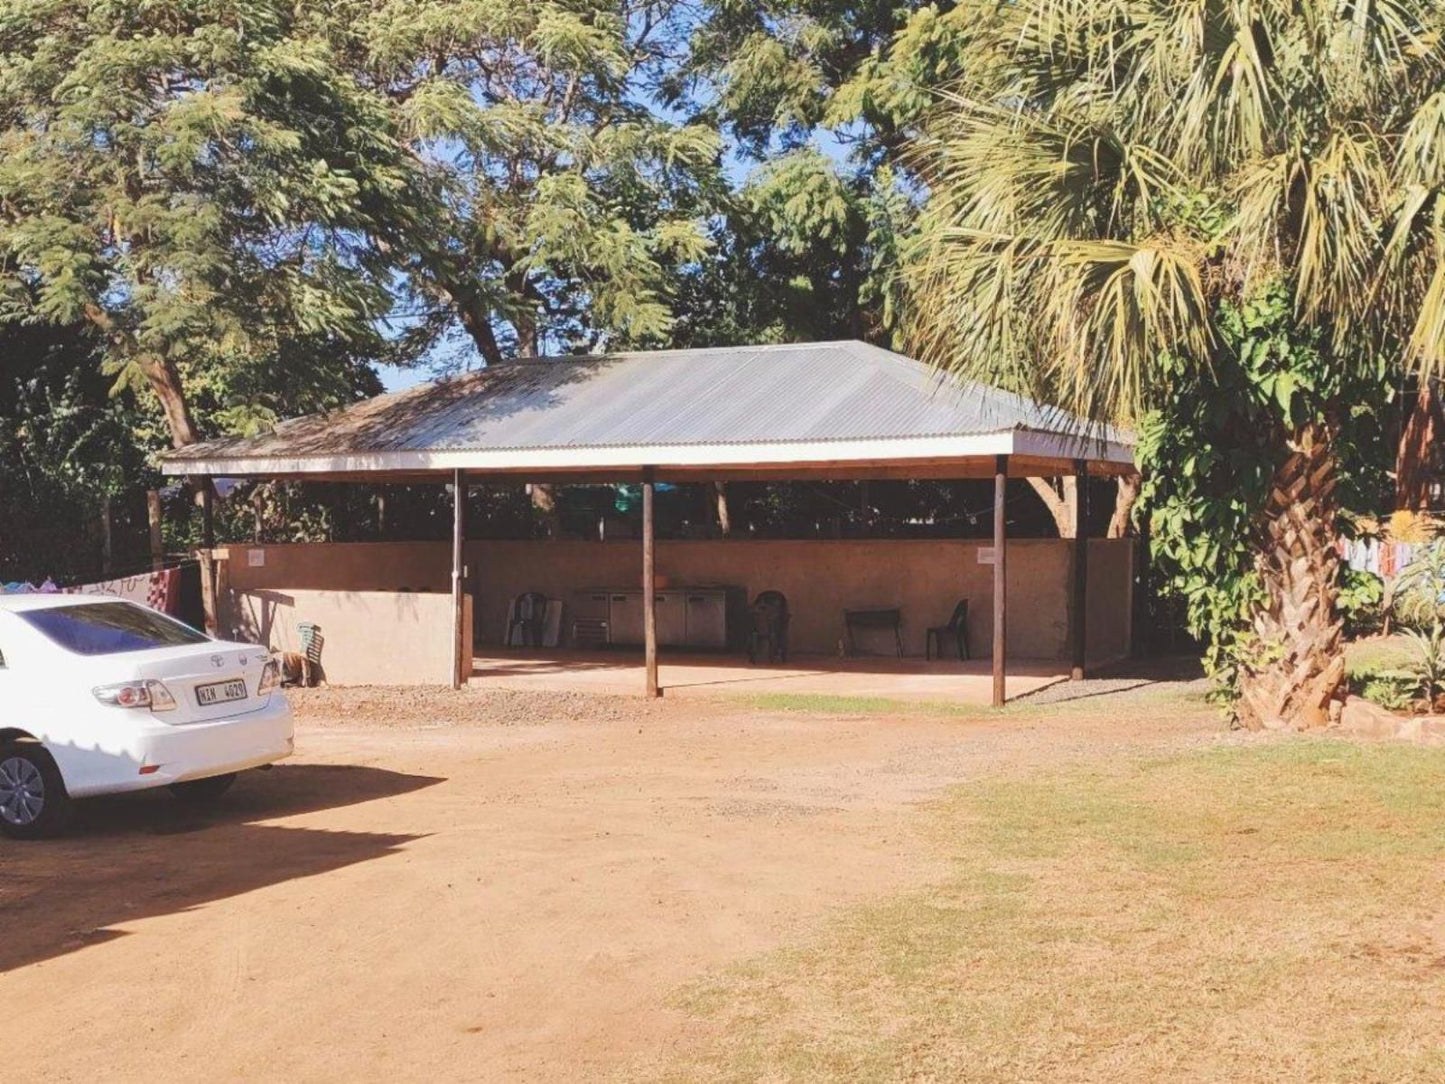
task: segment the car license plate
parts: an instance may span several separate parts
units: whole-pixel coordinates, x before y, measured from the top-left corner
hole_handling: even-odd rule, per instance
[[[197,686],[195,691],[198,703],[202,706],[209,706],[217,703],[240,700],[247,697],[247,688],[245,682],[241,680],[230,680]]]

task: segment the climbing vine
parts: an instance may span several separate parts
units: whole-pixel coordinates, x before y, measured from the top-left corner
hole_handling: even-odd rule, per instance
[[[1354,511],[1374,508],[1387,483],[1384,413],[1393,390],[1383,358],[1371,368],[1333,365],[1318,336],[1294,323],[1289,293],[1277,283],[1248,300],[1223,302],[1214,322],[1219,334],[1213,364],[1204,372],[1177,359],[1166,359],[1165,399],[1139,425],[1138,458],[1144,481],[1134,516],[1148,537],[1151,557],[1164,591],[1183,600],[1188,631],[1204,646],[1204,660],[1221,700],[1233,700],[1239,662],[1258,649],[1249,635],[1248,616],[1261,599],[1262,589],[1254,570],[1259,516],[1284,445],[1283,434],[1314,420],[1330,426],[1341,469],[1339,530],[1349,534]]]

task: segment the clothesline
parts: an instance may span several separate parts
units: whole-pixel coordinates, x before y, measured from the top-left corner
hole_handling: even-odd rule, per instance
[[[49,594],[72,593],[102,594],[144,604],[162,612],[173,614],[178,612],[180,600],[179,584],[182,565],[194,561],[185,561],[165,567],[83,584],[59,586],[49,576],[39,585],[27,582],[13,581],[0,585],[0,591],[10,594]]]
[[[1388,581],[1409,564],[1421,546],[1417,543],[1383,542],[1377,539],[1340,540],[1338,546],[1339,552],[1349,567],[1358,571],[1370,572]]]

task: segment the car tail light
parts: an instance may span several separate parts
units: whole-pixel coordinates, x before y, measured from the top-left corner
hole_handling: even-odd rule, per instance
[[[278,665],[274,660],[268,660],[263,667],[257,689],[257,696],[264,696],[275,690],[280,684],[280,677]]]
[[[95,687],[91,692],[102,703],[125,708],[147,708],[156,712],[173,710],[177,705],[172,695],[162,682],[155,680],[145,680],[119,683]]]

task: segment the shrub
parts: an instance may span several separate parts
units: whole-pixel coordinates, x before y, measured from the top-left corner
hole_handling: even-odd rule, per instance
[[[1391,514],[1384,530],[1390,541],[1404,543],[1421,543],[1429,541],[1438,534],[1438,525],[1432,517],[1418,512],[1407,510],[1399,510]]]
[[[1404,711],[1414,699],[1413,691],[1418,684],[1412,676],[1379,673],[1365,678],[1358,686],[1357,692],[1362,698],[1390,711]]]
[[[1351,638],[1373,634],[1383,628],[1385,587],[1382,579],[1370,572],[1344,568],[1336,604],[1344,621],[1345,634]]]
[[[1430,712],[1434,713],[1437,698],[1441,692],[1445,692],[1445,624],[1438,620],[1433,623],[1428,632],[1413,630],[1407,631],[1407,636],[1412,640],[1417,653],[1415,658],[1406,666],[1406,672],[1413,680],[1414,687],[1420,693]]]
[[[1437,539],[1423,548],[1400,573],[1393,586],[1391,608],[1394,617],[1407,628],[1426,631],[1445,618],[1445,540]]]

